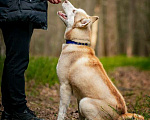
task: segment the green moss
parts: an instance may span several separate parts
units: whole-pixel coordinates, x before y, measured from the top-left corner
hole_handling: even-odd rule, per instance
[[[134,105],[133,103],[133,110],[129,110],[129,112],[136,113],[141,115],[144,116],[145,120],[149,120],[150,118],[150,96],[143,96],[141,92],[141,95],[140,95],[136,97],[136,101]]]
[[[26,78],[27,81],[34,80],[36,84],[47,84],[47,82],[50,86],[56,84],[54,83],[58,83],[58,80],[56,72],[56,67],[58,59],[56,58],[40,57],[36,58],[38,57],[31,57],[30,60],[30,62],[27,70],[25,74]]]
[[[117,67],[126,66],[133,66],[138,68],[142,70],[150,70],[150,57],[132,57],[120,56],[116,56],[114,57],[106,57],[100,58],[100,60],[102,63],[106,71],[107,71],[111,70]]]
[[[30,62],[25,74],[26,80],[28,82],[32,80],[34,81],[33,85],[31,86],[35,91],[31,93],[34,95],[38,95],[40,93],[36,92],[36,87],[36,86],[42,84],[48,84],[51,86],[58,82],[58,80],[56,72],[56,67],[58,60],[58,58],[44,57],[31,57],[30,60]],[[133,57],[129,58],[125,56],[117,56],[115,57],[106,57],[100,58],[100,60],[102,63],[106,71],[108,71],[112,70],[117,67],[129,66],[133,66],[142,70],[150,70],[150,57]],[[138,96],[136,100],[136,104],[134,106],[134,112],[139,113],[144,116],[146,120],[150,119],[149,109],[150,103],[150,96],[147,96],[143,99],[145,99],[145,103],[141,102],[142,101],[141,96]],[[2,73],[4,60],[4,57],[0,57],[0,78],[2,77]],[[129,96],[134,95],[131,93],[126,94]],[[131,112],[133,111],[128,111]],[[114,79],[113,81],[115,81]]]
[[[56,67],[58,60],[58,58],[48,57],[32,57],[31,56],[30,61],[28,68],[25,73],[26,81],[34,80],[35,82],[35,84],[47,84],[47,82],[50,86],[56,84],[54,83],[58,83],[58,80],[56,72]],[[106,71],[109,71],[117,67],[126,66],[133,66],[143,70],[150,70],[150,57],[133,57],[129,58],[125,56],[117,56],[113,57],[106,57],[100,58],[100,60],[102,63]],[[4,60],[4,57],[0,57],[0,77],[2,76],[2,72]]]
[[[3,67],[4,63],[3,65],[4,61],[4,57],[1,57],[0,55],[0,78],[1,80],[3,69]]]

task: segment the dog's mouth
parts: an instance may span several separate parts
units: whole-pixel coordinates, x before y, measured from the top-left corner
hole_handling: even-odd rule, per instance
[[[67,19],[67,15],[61,11],[58,11],[58,15],[65,19],[66,20]]]

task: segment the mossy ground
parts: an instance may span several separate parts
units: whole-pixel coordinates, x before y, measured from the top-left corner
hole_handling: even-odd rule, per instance
[[[133,57],[129,58],[125,56],[118,56],[114,57],[109,57],[99,58],[102,63],[105,69],[114,83],[121,92],[123,95],[126,101],[128,108],[129,112],[134,112],[140,114],[144,116],[146,120],[150,120],[150,87],[149,89],[150,83],[150,58],[140,57]],[[30,60],[29,66],[25,73],[26,81],[26,91],[28,102],[28,106],[29,106],[38,113],[39,116],[46,119],[55,120],[57,116],[58,109],[59,103],[59,89],[58,80],[56,72],[56,67],[58,60],[58,58],[45,57],[31,57]],[[76,101],[73,97],[70,105],[66,119],[69,120],[78,118],[78,113],[77,108]],[[4,59],[4,57],[0,57],[0,78],[2,75],[2,71]]]

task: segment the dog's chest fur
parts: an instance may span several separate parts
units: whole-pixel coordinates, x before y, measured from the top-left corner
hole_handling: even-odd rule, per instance
[[[124,101],[119,101],[122,97],[120,94],[111,82],[107,76],[107,75],[104,70],[102,65],[99,61],[99,59],[95,56],[95,52],[89,47],[85,46],[73,45],[68,45],[64,44],[63,46],[61,55],[58,62],[57,68],[57,72],[58,76],[60,79],[60,84],[70,84],[72,89],[73,93],[79,100],[85,97],[88,97],[96,99],[102,99],[106,101],[106,102],[110,104],[113,103],[113,105],[117,105],[120,104],[120,106],[124,106],[125,108],[125,104]],[[113,94],[111,93],[114,92]],[[116,96],[113,95],[115,94]]]

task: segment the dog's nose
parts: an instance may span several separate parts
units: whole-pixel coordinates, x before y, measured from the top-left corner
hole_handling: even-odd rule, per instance
[[[63,1],[66,3],[69,1],[67,0]]]

